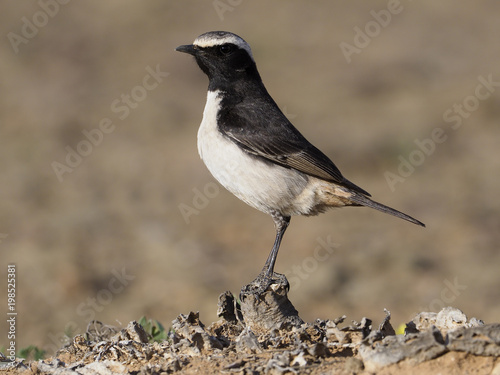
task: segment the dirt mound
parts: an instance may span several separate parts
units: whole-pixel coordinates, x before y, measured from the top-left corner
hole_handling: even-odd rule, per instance
[[[348,374],[369,373],[391,374],[406,373],[436,373],[500,374],[500,324],[486,324],[475,318],[468,319],[460,310],[449,307],[437,313],[422,312],[406,325],[405,334],[396,334],[390,322],[390,312],[386,310],[381,324],[374,329],[371,319],[363,318],[358,322],[346,323],[346,316],[304,324],[287,298],[286,289],[273,284],[266,292],[258,296],[236,299],[229,291],[219,296],[218,315],[221,319],[207,327],[201,321],[198,313],[181,314],[173,322],[169,331],[164,331],[164,339],[158,341],[138,322],[132,321],[122,330],[94,321],[89,326],[85,335],[77,335],[70,344],[59,350],[52,359],[29,362],[2,362],[5,374],[104,374],[127,373],[141,374],[196,373],[210,374],[229,373],[256,374],[260,373],[275,374],[295,373],[322,374],[331,372]],[[258,317],[255,312],[262,311],[264,303],[268,306],[268,314]],[[280,308],[283,304],[292,308],[287,310]]]

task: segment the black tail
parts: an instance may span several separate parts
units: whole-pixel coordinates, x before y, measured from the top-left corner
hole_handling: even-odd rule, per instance
[[[348,199],[357,204],[375,209],[380,211],[397,217],[408,221],[415,224],[425,227],[425,224],[417,220],[412,217],[394,209],[372,200],[360,194],[354,194]]]

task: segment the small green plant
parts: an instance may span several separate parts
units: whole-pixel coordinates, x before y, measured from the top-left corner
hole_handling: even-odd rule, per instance
[[[28,360],[32,360],[37,361],[44,358],[46,351],[42,349],[41,349],[34,345],[31,345],[27,347],[19,350],[18,357],[23,358]]]
[[[168,339],[168,332],[160,322],[152,319],[148,319],[143,315],[138,322],[150,336],[150,342],[160,342],[164,341]]]

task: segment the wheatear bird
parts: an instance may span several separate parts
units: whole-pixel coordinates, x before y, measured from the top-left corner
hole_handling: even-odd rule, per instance
[[[193,44],[180,46],[175,50],[193,55],[200,68],[209,78],[207,100],[198,134],[198,150],[202,159],[214,177],[228,190],[247,204],[273,217],[277,233],[275,242],[262,271],[253,283],[263,292],[279,274],[274,274],[274,266],[281,241],[292,215],[316,215],[334,207],[353,206],[367,206],[403,219],[421,226],[426,226],[421,222],[401,212],[371,200],[370,194],[345,178],[332,161],[308,141],[289,121],[266,90],[258,71],[249,45],[240,37],[230,32],[217,31],[205,33],[196,38]]]

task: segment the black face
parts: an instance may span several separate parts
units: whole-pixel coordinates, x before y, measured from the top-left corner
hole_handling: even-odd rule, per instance
[[[205,47],[200,47],[196,45],[187,45],[178,47],[176,51],[187,53],[193,55],[202,71],[208,76],[210,80],[214,79],[221,80],[231,80],[240,78],[249,74],[253,74],[256,70],[255,64],[252,58],[245,49],[240,48],[236,45],[231,43],[224,44]]]

